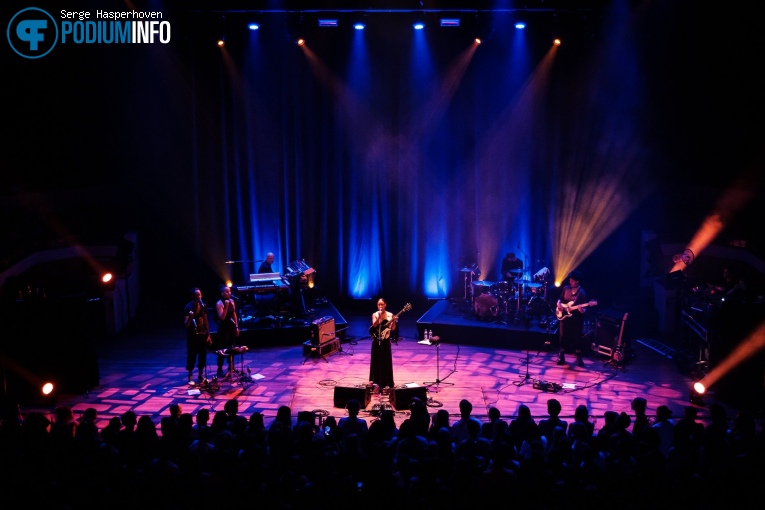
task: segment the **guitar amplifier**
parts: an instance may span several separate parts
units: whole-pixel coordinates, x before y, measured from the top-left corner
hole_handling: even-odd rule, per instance
[[[336,333],[335,320],[333,316],[324,316],[313,321],[311,328],[311,338],[310,340],[313,345],[321,345],[331,341],[337,336]]]

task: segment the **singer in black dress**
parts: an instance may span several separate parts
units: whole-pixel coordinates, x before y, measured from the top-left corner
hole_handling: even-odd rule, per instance
[[[202,291],[198,288],[193,288],[191,292],[193,299],[184,306],[184,324],[186,331],[187,354],[186,363],[186,368],[188,372],[188,381],[189,385],[194,385],[193,372],[195,365],[198,367],[198,379],[201,384],[205,378],[206,357],[207,349],[211,342],[210,332],[206,306],[202,299]]]
[[[392,354],[390,332],[395,331],[397,326],[397,320],[392,313],[386,311],[387,302],[381,298],[377,302],[378,311],[372,315],[372,324],[370,331],[372,338],[369,381],[383,388],[392,388],[394,385]]]

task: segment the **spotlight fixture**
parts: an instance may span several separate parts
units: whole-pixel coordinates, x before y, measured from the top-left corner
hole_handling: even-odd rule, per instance
[[[526,28],[526,26],[525,22],[519,21],[520,22],[516,22],[514,26],[516,29],[521,30]]]
[[[358,23],[354,23],[353,28],[356,30],[360,31],[365,29],[365,24],[361,22],[356,22]]]
[[[253,23],[248,24],[248,29],[254,31],[255,31],[259,30],[260,26],[258,23],[253,22]]]
[[[477,45],[483,44],[482,43],[482,39],[477,37],[474,40]]]
[[[416,30],[420,30],[424,29],[424,23],[420,21],[418,21],[413,24],[413,28]]]
[[[109,272],[105,272],[102,276],[101,279],[102,283],[106,284],[110,283],[113,279],[114,277],[113,273]]]
[[[337,27],[338,25],[338,20],[336,19],[319,19],[318,22],[318,26],[321,27]]]
[[[440,22],[440,26],[445,27],[459,27],[460,25],[460,19],[456,18],[441,18]]]
[[[703,383],[699,382],[695,382],[690,389],[689,394],[689,400],[692,404],[700,406],[705,406],[704,397],[705,392],[706,394],[706,389]]]
[[[299,46],[301,46],[305,45],[305,39],[301,38],[299,38],[296,40],[296,44]]]
[[[561,40],[559,38],[555,38],[553,41],[553,44],[556,46],[560,46],[561,44]]]
[[[55,389],[54,383],[50,382],[46,382],[42,385],[41,390],[42,394],[47,397],[48,396],[52,395]]]
[[[225,40],[222,38],[221,38],[216,42],[217,46],[221,48],[225,46]]]

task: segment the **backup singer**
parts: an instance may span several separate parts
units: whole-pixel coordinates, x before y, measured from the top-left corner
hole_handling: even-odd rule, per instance
[[[221,297],[216,304],[216,311],[219,322],[218,327],[218,337],[217,346],[218,350],[227,349],[234,345],[235,338],[239,336],[238,317],[236,311],[236,305],[234,300],[231,295],[231,289],[225,285],[219,286]],[[221,377],[225,375],[223,371],[223,365],[226,357],[218,353],[217,360],[217,376]],[[233,372],[233,355],[228,356],[228,372]]]
[[[198,368],[198,380],[200,384],[204,382],[205,375],[207,347],[212,344],[207,314],[206,306],[202,299],[202,291],[198,288],[192,288],[192,300],[184,306],[184,323],[186,330],[186,341],[187,347],[186,368],[188,372],[188,384],[192,386],[195,384],[193,377],[193,371],[196,364]]]
[[[390,334],[385,334],[386,330],[395,331],[397,327],[397,318],[390,312],[386,311],[387,302],[381,297],[377,303],[378,311],[372,314],[372,325],[370,329],[372,336],[372,342],[370,364],[370,371],[369,380],[381,388],[392,388],[394,384],[392,354]]]

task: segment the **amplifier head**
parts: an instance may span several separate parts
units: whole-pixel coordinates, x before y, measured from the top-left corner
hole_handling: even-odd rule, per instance
[[[311,343],[315,345],[320,345],[328,342],[332,340],[337,336],[336,334],[335,319],[331,316],[327,316],[314,320],[311,327]]]

